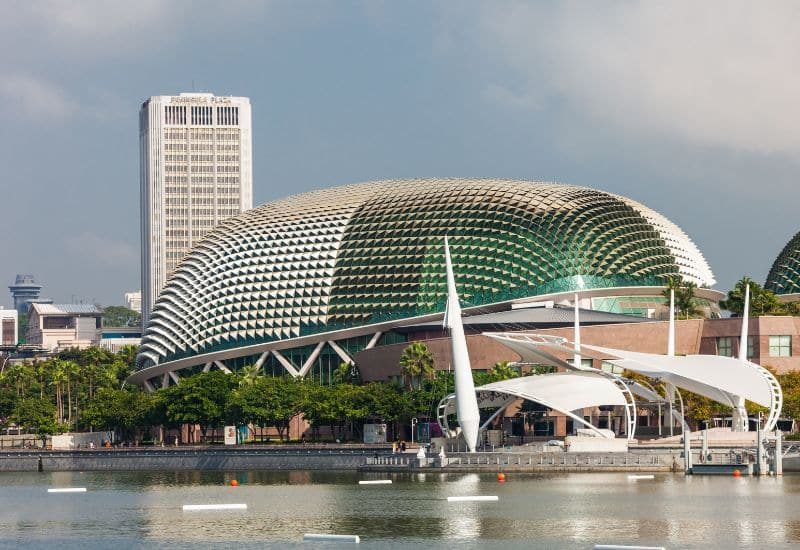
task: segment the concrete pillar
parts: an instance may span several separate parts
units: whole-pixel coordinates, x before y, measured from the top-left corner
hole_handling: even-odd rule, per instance
[[[757,430],[756,464],[757,475],[767,475],[768,471],[768,468],[766,460],[765,451],[761,427],[759,422]]]
[[[709,449],[708,444],[708,430],[706,429],[702,431],[701,461],[701,463],[707,462],[708,458]]]
[[[782,464],[782,459],[783,455],[782,448],[782,433],[780,429],[776,429],[775,434],[775,449],[774,468],[774,472],[776,476],[782,476],[783,471]]]
[[[690,443],[691,433],[688,429],[683,432],[684,465],[685,467],[685,473],[690,474],[692,470],[691,441]]]

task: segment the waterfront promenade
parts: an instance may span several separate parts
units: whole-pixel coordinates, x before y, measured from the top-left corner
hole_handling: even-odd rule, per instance
[[[314,446],[288,445],[284,446],[208,447],[149,447],[59,451],[45,450],[25,450],[0,452],[0,471],[10,472],[15,471],[45,472],[70,471],[203,470],[207,471],[250,470],[450,471],[457,472],[505,471],[554,472],[643,471],[681,471],[683,463],[676,449],[648,450],[635,453],[582,453],[516,452],[450,453],[444,462],[437,456],[427,458],[420,463],[416,456],[416,449],[394,454],[389,446],[342,445]]]

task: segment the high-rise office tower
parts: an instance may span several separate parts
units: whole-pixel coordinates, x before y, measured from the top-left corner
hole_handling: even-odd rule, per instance
[[[244,97],[218,97],[208,93],[182,93],[177,96],[153,96],[144,102],[140,110],[139,134],[140,140],[140,178],[142,298],[142,321],[146,324],[157,295],[181,259],[206,233],[223,220],[252,208],[252,153],[251,112],[249,99]]]

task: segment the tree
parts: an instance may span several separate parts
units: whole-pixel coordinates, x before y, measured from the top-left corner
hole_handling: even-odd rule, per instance
[[[419,386],[420,379],[432,379],[435,375],[435,363],[434,356],[426,345],[420,342],[414,342],[405,348],[402,353],[399,362],[409,390],[413,389],[415,385]]]
[[[736,283],[733,289],[728,292],[727,299],[720,301],[720,307],[729,311],[738,316],[743,315],[745,288],[748,284],[750,288],[750,303],[749,314],[754,317],[761,315],[785,315],[790,312],[790,308],[781,303],[777,296],[770,291],[765,289],[748,277],[746,275]]]
[[[226,410],[228,399],[232,395],[237,383],[236,377],[217,370],[184,378],[176,385],[162,390],[165,394],[166,400],[166,417],[169,423],[199,425],[204,438],[209,427],[219,426],[226,418]]]
[[[662,293],[665,299],[665,304],[669,306],[671,290],[674,294],[674,301],[676,312],[676,318],[682,317],[687,319],[699,316],[701,313],[697,305],[697,300],[695,296],[696,284],[690,281],[685,281],[680,277],[670,277],[667,282],[665,290]]]
[[[25,428],[28,433],[36,433],[42,440],[44,444],[48,435],[52,435],[61,431],[59,423],[55,419],[55,408],[49,400],[31,397],[21,399],[17,402],[10,419],[15,423]]]
[[[349,384],[360,384],[361,380],[360,372],[355,364],[345,362],[341,362],[333,374],[333,380],[334,384],[346,383]]]
[[[151,405],[151,395],[135,387],[120,389],[105,387],[98,390],[96,394],[87,404],[84,414],[84,421],[94,428],[117,431],[123,439],[135,434],[136,430],[146,427]]]
[[[285,435],[288,441],[288,430],[291,420],[299,414],[303,402],[300,382],[291,377],[258,377],[252,383],[241,385],[235,393],[231,400],[230,407],[231,415],[238,417],[241,421],[261,426],[274,426],[279,433],[279,437],[282,441]]]
[[[103,309],[103,325],[107,327],[135,327],[141,325],[141,314],[124,306],[108,306]]]
[[[258,379],[263,376],[263,372],[260,366],[252,365],[247,365],[242,367],[238,373],[240,378],[239,383],[240,386],[247,386],[251,385]]]
[[[518,377],[519,373],[512,367],[508,361],[501,361],[496,363],[488,373],[490,382],[500,381]]]

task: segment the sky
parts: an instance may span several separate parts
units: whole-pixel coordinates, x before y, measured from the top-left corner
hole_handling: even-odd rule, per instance
[[[250,97],[253,109],[254,205],[308,190],[378,179],[410,177],[490,177],[558,181],[622,194],[657,210],[678,224],[704,252],[723,292],[745,274],[762,283],[775,257],[800,227],[797,213],[800,202],[800,2],[508,2],[186,1],[6,0],[0,5],[0,291],[19,273],[32,273],[56,303],[95,302],[104,305],[124,304],[122,293],[140,288],[139,232],[138,109],[145,98],[194,90]],[[0,305],[11,306],[10,293],[1,291]]]

